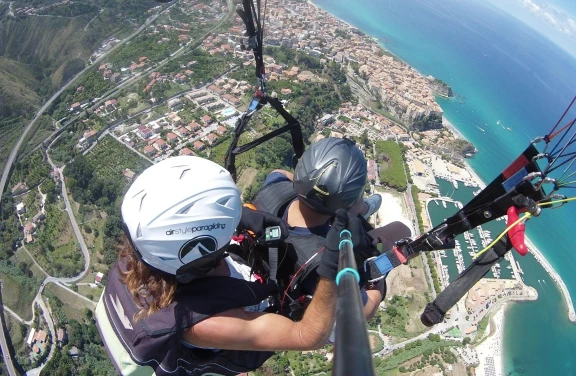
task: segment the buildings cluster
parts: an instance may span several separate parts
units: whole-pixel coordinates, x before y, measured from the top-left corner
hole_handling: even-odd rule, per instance
[[[367,85],[377,93],[393,114],[404,120],[410,120],[433,113],[441,114],[442,110],[436,102],[430,86],[430,78],[425,77],[403,62],[384,52],[374,39],[366,36],[359,31],[309,3],[292,0],[285,1],[273,0],[268,4],[265,45],[285,46],[304,51],[325,61],[330,60],[354,65],[359,79],[363,79]],[[238,48],[243,39],[243,25],[237,24],[229,30],[229,40],[235,42]]]
[[[39,211],[33,216],[31,220],[26,216],[26,208],[25,203],[21,202],[16,205],[17,214],[19,218],[23,233],[23,238],[26,243],[30,243],[34,241],[33,235],[34,235],[38,223],[46,218],[45,213],[43,208],[41,207]]]
[[[200,119],[185,123],[178,114],[183,108],[186,102],[178,98],[171,99],[167,104],[171,110],[167,115],[147,123],[138,125],[130,132],[123,136],[121,140],[133,148],[140,148],[141,152],[151,158],[159,160],[175,154],[184,155],[194,155],[198,152],[204,151],[207,147],[214,146],[227,131],[227,127],[220,124],[218,120],[224,121],[238,114],[235,108],[228,106],[219,99],[205,101],[206,98],[215,98],[206,90],[186,92],[184,99],[200,106],[208,107],[220,103],[224,109],[217,114],[209,115],[203,115]]]
[[[476,314],[488,309],[491,304],[495,302],[496,298],[501,298],[507,296],[519,296],[524,294],[523,284],[519,281],[515,279],[482,279],[469,291],[465,301],[468,312]]]
[[[47,333],[44,329],[36,330],[33,326],[27,338],[26,345],[31,349],[34,354],[42,354],[46,350],[47,342]],[[62,328],[57,329],[57,339],[56,337],[57,344],[61,346],[65,344],[67,340],[67,332]]]

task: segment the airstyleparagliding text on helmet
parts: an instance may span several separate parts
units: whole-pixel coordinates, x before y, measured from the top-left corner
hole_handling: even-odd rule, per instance
[[[173,234],[179,235],[189,233],[193,233],[199,231],[211,231],[217,229],[225,229],[226,225],[227,224],[221,223],[214,223],[210,225],[191,227],[186,227],[182,228],[170,229],[166,231],[166,235],[175,235]]]

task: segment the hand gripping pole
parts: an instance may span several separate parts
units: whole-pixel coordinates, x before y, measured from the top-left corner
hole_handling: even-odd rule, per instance
[[[338,290],[336,312],[336,339],[334,347],[334,360],[332,374],[336,376],[365,375],[369,376],[375,374],[363,310],[362,300],[358,283],[360,278],[357,269],[353,251],[352,234],[347,230],[343,230],[340,235],[341,236],[338,272],[336,282]]]

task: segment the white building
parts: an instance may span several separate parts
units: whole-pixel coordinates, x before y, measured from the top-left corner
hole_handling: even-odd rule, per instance
[[[35,328],[32,328],[30,332],[26,342],[29,347],[31,346],[34,339],[35,332]]]

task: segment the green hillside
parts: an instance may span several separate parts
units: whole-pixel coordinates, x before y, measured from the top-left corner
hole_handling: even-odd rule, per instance
[[[158,4],[152,1],[122,0],[104,0],[88,1],[82,6],[70,6],[54,0],[21,0],[12,2],[12,16],[7,3],[0,4],[0,132],[0,169],[2,169],[9,153],[25,125],[33,115],[42,102],[48,98],[60,87],[85,67],[86,63],[90,57],[108,37],[122,38],[130,33],[151,15],[147,11]],[[22,9],[31,7],[36,8],[35,14],[25,14]]]
[[[12,146],[17,140],[24,124],[29,115],[34,112],[39,103],[39,98],[36,92],[32,90],[37,81],[29,66],[7,59],[0,57],[0,163],[0,168],[3,168],[4,163],[7,158]]]

